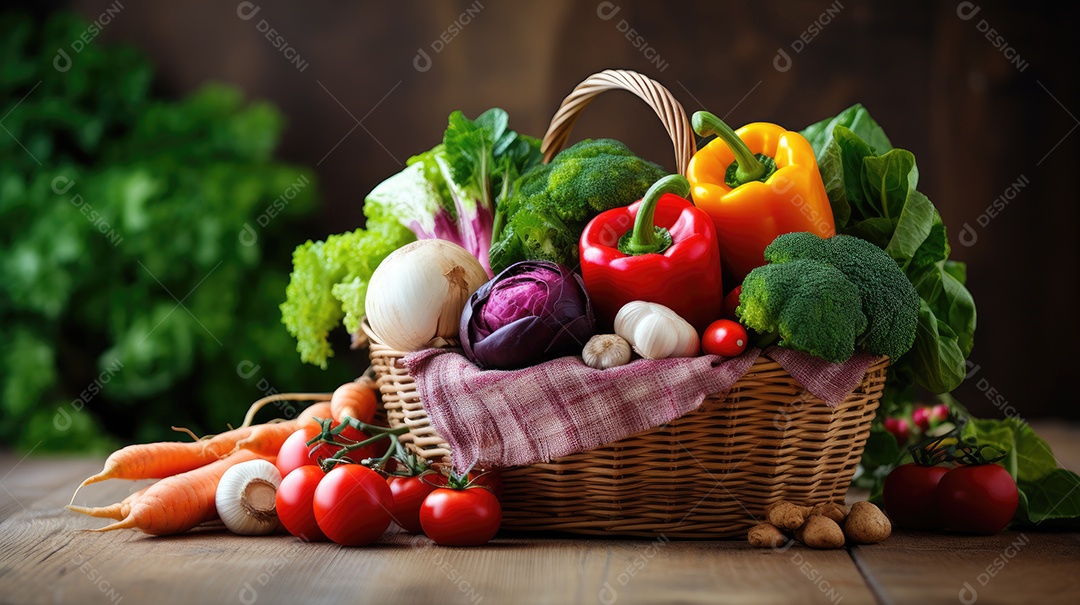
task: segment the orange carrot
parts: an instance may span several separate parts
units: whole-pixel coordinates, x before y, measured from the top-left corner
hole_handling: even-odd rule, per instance
[[[149,488],[149,486],[129,495],[121,502],[105,507],[97,507],[93,508],[74,505],[68,505],[66,508],[75,512],[95,517],[106,518],[110,518],[116,520],[122,520],[129,515],[132,504],[141,497]]]
[[[341,422],[343,417],[348,416],[366,423],[372,422],[376,409],[376,400],[373,382],[368,378],[362,378],[357,381],[344,384],[338,387],[334,392],[331,399],[331,416],[335,422]]]
[[[322,419],[329,418],[331,414],[331,406],[328,400],[313,404],[304,410],[292,421],[297,423],[298,427],[305,425],[313,418],[320,418]]]
[[[160,479],[196,469],[217,460],[233,450],[237,442],[251,435],[256,427],[245,427],[220,434],[208,439],[192,442],[166,442],[130,445],[115,452],[108,457],[102,471],[88,478],[82,482],[76,492],[84,486],[110,479]]]
[[[76,492],[84,486],[110,479],[160,479],[199,468],[235,451],[237,442],[253,436],[265,425],[246,426],[219,434],[214,437],[193,442],[166,442],[131,445],[118,450],[108,457],[102,471],[88,478],[79,485]],[[303,411],[293,422],[299,423],[313,417],[330,417],[329,403],[313,405]],[[277,450],[265,449],[266,455],[276,455]]]
[[[236,443],[234,451],[245,450],[251,451],[261,456],[272,456],[276,455],[287,438],[293,433],[309,423],[314,418],[330,418],[330,402],[323,402],[314,404],[302,412],[296,419],[288,421],[254,426],[251,434]]]
[[[153,535],[167,535],[183,532],[216,517],[215,497],[218,483],[227,469],[238,463],[259,458],[254,452],[241,451],[197,469],[163,479],[150,487],[132,503],[126,517],[116,523],[89,531],[100,532],[131,528],[136,528]]]

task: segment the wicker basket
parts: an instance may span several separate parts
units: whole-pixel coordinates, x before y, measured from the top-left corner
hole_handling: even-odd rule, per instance
[[[766,505],[782,499],[803,503],[842,502],[863,450],[885,380],[887,361],[884,357],[871,366],[861,384],[835,409],[813,396],[774,361],[760,356],[728,393],[709,396],[699,408],[667,424],[595,449],[530,466],[504,469],[503,530],[560,531],[582,534],[701,539],[742,537],[756,523]],[[600,92],[615,89],[631,91],[647,102],[662,120],[672,138],[678,170],[683,173],[696,145],[685,111],[665,87],[635,71],[607,70],[587,78],[563,101],[542,143],[545,162],[561,150],[580,111]],[[398,361],[406,354],[384,346],[365,324],[373,366],[390,426],[409,426],[403,440],[411,450],[431,462],[449,456],[449,447],[433,427],[419,398],[414,380]]]

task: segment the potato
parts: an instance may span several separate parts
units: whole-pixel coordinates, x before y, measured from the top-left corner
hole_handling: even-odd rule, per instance
[[[827,517],[819,515],[811,515],[802,526],[795,531],[795,538],[809,547],[817,549],[833,549],[843,547],[845,542],[844,534],[839,524]]]
[[[785,501],[779,501],[768,506],[765,510],[766,520],[771,524],[782,530],[794,530],[802,526],[810,512],[810,507],[795,504]]]
[[[843,524],[848,514],[847,509],[842,505],[832,502],[815,505],[810,512],[810,515],[818,515],[827,517],[839,524]]]
[[[892,526],[887,516],[876,506],[869,502],[858,502],[852,505],[851,510],[844,524],[843,532],[850,541],[857,544],[871,544],[880,543],[890,536]]]
[[[787,543],[788,539],[778,528],[773,525],[766,523],[755,525],[748,533],[748,540],[751,546],[757,548],[778,548],[783,546]]]

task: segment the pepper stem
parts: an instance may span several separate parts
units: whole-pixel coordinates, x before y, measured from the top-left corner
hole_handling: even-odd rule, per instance
[[[654,220],[656,208],[659,200],[664,194],[672,193],[686,199],[690,194],[690,185],[686,178],[680,175],[670,175],[660,179],[650,187],[642,199],[638,210],[633,229],[624,234],[619,240],[618,248],[622,253],[633,256],[652,253],[661,253],[673,244],[672,237],[666,228],[656,226]]]
[[[721,119],[710,112],[698,111],[692,115],[692,127],[699,136],[704,137],[715,135],[724,141],[735,157],[733,165],[734,170],[728,169],[725,182],[733,188],[751,181],[764,181],[776,170],[775,161],[771,158],[762,154],[754,154],[740,137]]]

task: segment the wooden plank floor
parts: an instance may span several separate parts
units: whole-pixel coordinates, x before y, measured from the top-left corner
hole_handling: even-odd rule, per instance
[[[377,546],[351,549],[328,544],[304,544],[288,536],[236,537],[219,526],[207,526],[179,537],[155,538],[132,531],[96,534],[77,530],[99,527],[106,521],[78,516],[63,510],[79,480],[100,468],[101,460],[0,456],[0,603],[183,603],[491,603],[811,603],[1073,603],[1080,588],[1080,533],[1008,532],[992,537],[969,537],[900,531],[882,545],[834,551],[814,551],[798,546],[782,551],[750,549],[743,541],[681,542],[588,539],[504,533],[486,547],[470,549],[433,547],[428,540],[391,530]],[[1080,461],[1080,426],[1037,425],[1063,464],[1075,469]],[[99,504],[117,501],[145,483],[114,481],[87,487],[79,496],[79,502]]]

